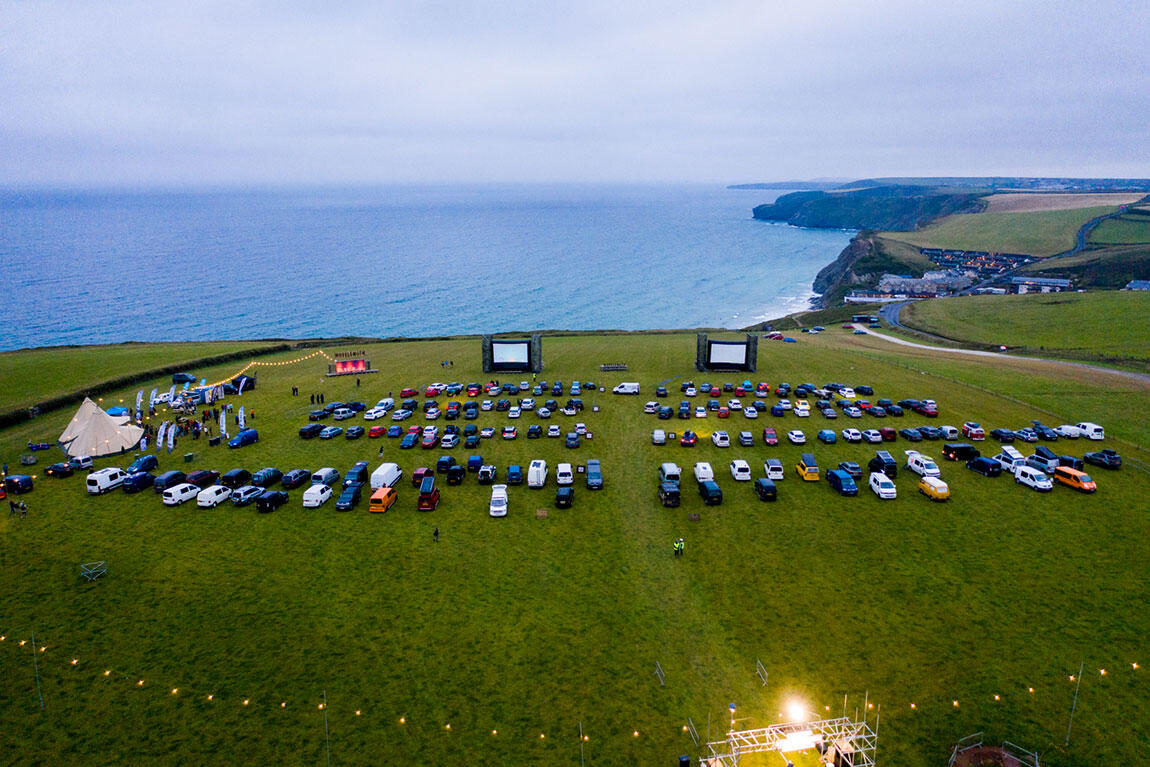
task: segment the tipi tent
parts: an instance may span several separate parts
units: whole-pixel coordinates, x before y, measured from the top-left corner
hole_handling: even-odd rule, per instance
[[[123,452],[138,444],[143,434],[143,428],[128,424],[120,425],[117,420],[101,409],[89,398],[85,398],[73,418],[58,439],[68,456],[101,456]]]

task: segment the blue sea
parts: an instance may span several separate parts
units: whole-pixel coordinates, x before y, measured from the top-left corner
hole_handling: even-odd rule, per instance
[[[112,342],[357,335],[385,337],[555,329],[737,328],[807,307],[813,277],[849,243],[849,232],[800,229],[752,220],[751,209],[781,193],[695,185],[635,186],[526,186],[412,187],[196,193],[36,191],[0,193],[0,263],[3,273],[0,349]]]

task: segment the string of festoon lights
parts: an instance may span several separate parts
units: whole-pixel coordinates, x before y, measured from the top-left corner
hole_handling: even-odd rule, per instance
[[[250,362],[237,372],[216,382],[209,384],[212,387],[222,385],[245,373],[254,367],[281,367],[291,365],[321,356],[332,363],[336,360],[322,349],[307,355],[295,359],[275,362],[268,362],[254,361]]]
[[[93,682],[122,682],[111,689],[126,694],[140,690],[159,691],[169,699],[192,698],[218,706],[230,706],[244,710],[295,710],[301,708],[322,713],[329,707],[322,695],[288,698],[267,694],[261,695],[223,694],[201,684],[189,685],[104,664],[57,644],[40,639],[34,642],[32,632],[25,638],[6,631],[0,634],[0,652],[9,664],[18,662],[20,654],[34,655],[38,670],[63,669],[91,678]],[[1092,677],[1094,683],[1119,683],[1122,679],[1144,683],[1146,676],[1139,661],[1126,660],[1082,670],[1082,680],[1077,671],[1023,685],[1005,685],[997,692],[977,698],[948,697],[940,699],[916,698],[895,702],[867,698],[863,715],[900,708],[915,713],[961,710],[979,705],[993,706],[1017,697],[1036,699],[1045,694],[1058,694],[1063,698],[1086,679]],[[403,728],[420,727],[451,733],[464,731],[450,722],[416,722],[402,707],[373,705],[369,701],[339,707],[341,714],[352,720],[364,720],[377,728],[384,721]],[[778,712],[779,721],[789,722],[836,715],[837,705],[812,706],[792,700],[786,712]],[[524,738],[545,741],[549,736],[543,728],[510,732],[496,725],[489,728],[467,728],[483,735]],[[634,740],[645,734],[635,727],[621,728],[604,737]],[[590,735],[584,730],[578,737],[584,741],[590,741]],[[688,724],[681,724],[681,733],[688,736]]]

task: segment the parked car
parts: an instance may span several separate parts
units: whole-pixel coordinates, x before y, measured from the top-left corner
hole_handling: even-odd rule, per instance
[[[711,480],[700,482],[698,485],[700,495],[705,505],[720,505],[722,502],[722,492],[718,484]]]
[[[1024,464],[1016,468],[1014,472],[1014,477],[1016,482],[1040,492],[1048,492],[1053,489],[1053,484],[1049,477],[1041,470],[1035,467]]]
[[[1122,466],[1122,460],[1120,455],[1112,449],[1106,449],[1099,451],[1084,453],[1083,459],[1086,463],[1099,466],[1104,468],[1116,470]]]
[[[854,479],[859,480],[862,476],[862,470],[859,464],[854,461],[843,461],[838,464],[838,469],[844,471]]]
[[[89,494],[97,495],[112,491],[122,486],[125,479],[128,475],[121,469],[113,467],[108,467],[89,473],[86,478],[86,489]],[[25,483],[18,481],[11,484],[17,488]],[[8,491],[15,495],[20,493]],[[18,477],[27,475],[14,475]],[[32,485],[29,480],[28,486]]]
[[[969,439],[977,441],[984,440],[986,435],[985,431],[981,425],[973,421],[968,421],[963,423],[961,430],[963,435]]]
[[[194,471],[187,475],[186,482],[197,485],[202,489],[218,482],[220,476],[218,471],[203,469]]]
[[[162,492],[162,501],[164,505],[171,506],[177,506],[182,504],[197,497],[203,488],[190,483],[185,482],[176,485],[167,489]]]
[[[144,471],[130,473],[126,476],[121,486],[124,492],[129,494],[141,491],[153,486],[156,478],[150,472]]]
[[[597,459],[588,459],[586,463],[585,478],[587,489],[601,489],[603,486],[603,476],[600,461]]]
[[[362,485],[345,485],[335,503],[336,510],[341,511],[346,511],[354,509],[358,504],[361,498],[362,490]]]
[[[506,481],[508,485],[520,485],[523,483],[524,479],[523,471],[521,466],[517,464],[512,464],[508,466],[506,474]]]
[[[711,436],[711,441],[716,447],[725,448],[730,446],[730,441],[728,433],[725,431],[714,431]]]
[[[892,480],[896,478],[898,469],[897,464],[891,453],[885,450],[876,451],[875,456],[868,463],[868,469],[872,472],[877,472],[882,473]]]
[[[465,467],[460,465],[452,465],[447,471],[446,477],[448,485],[457,485],[462,484],[466,476],[467,472]]]
[[[489,516],[497,518],[501,518],[506,516],[508,512],[508,498],[507,485],[503,484],[497,484],[492,486],[491,497],[489,503]]]
[[[760,500],[765,502],[777,500],[777,487],[771,479],[765,478],[759,478],[755,480],[753,487],[755,494]]]
[[[882,499],[895,499],[897,496],[897,490],[895,484],[886,474],[876,471],[869,474],[868,485],[875,495]]]
[[[778,444],[778,439],[776,431],[773,427],[767,426],[769,427],[764,427],[762,434],[764,444],[770,446],[774,446]]]
[[[787,437],[791,444],[800,445],[806,442],[805,434],[800,430],[791,430],[787,432]]]
[[[680,438],[680,445],[686,447],[693,447],[697,442],[697,435],[692,431],[688,430],[683,432]]]
[[[419,494],[417,498],[417,511],[432,511],[436,509],[440,500],[440,491],[436,486],[434,476],[430,475],[424,477],[420,485]]]
[[[917,428],[908,428],[910,427],[899,430],[898,434],[899,436],[912,442],[919,442],[924,438]]]
[[[796,465],[796,470],[801,479],[805,481],[818,481],[820,472],[817,462],[812,454],[808,453],[802,453],[799,461]]]
[[[497,477],[497,467],[493,464],[482,464],[478,470],[477,475],[477,480],[480,485],[490,485],[494,483]]]
[[[653,445],[664,445],[666,442],[666,432],[662,429],[656,429],[652,431],[652,438],[651,440]]]
[[[782,481],[785,477],[785,471],[784,466],[781,460],[776,458],[768,458],[764,463],[764,472],[767,478],[773,481]]]
[[[356,425],[348,428],[345,433],[345,439],[352,440],[361,438],[365,432],[364,427]]]
[[[980,456],[981,452],[968,443],[945,443],[942,449],[942,454],[945,459],[953,461],[966,461]]]
[[[324,427],[319,423],[310,423],[300,428],[298,434],[301,439],[311,439],[317,437],[323,431]]]
[[[319,434],[319,439],[324,440],[328,440],[333,439],[343,433],[343,428],[338,426],[329,426],[322,429]]]
[[[852,443],[860,443],[863,438],[860,430],[852,428],[842,429],[842,435],[845,442]]]
[[[151,471],[158,469],[158,461],[157,456],[150,454],[140,456],[130,464],[126,470],[128,474]]]
[[[816,436],[819,441],[825,444],[836,444],[837,436],[833,430],[827,429],[823,429],[818,432]],[[847,431],[855,431],[853,430],[845,430]],[[845,437],[845,431],[844,432],[844,439]]]
[[[234,490],[230,499],[234,506],[239,507],[247,506],[255,501],[258,496],[264,492],[264,489],[253,485],[244,485]]]
[[[1012,430],[1003,428],[996,428],[990,431],[990,436],[1001,443],[1007,444],[1015,442],[1015,434]]]
[[[983,456],[978,456],[966,461],[965,466],[970,470],[988,477],[996,477],[1000,475],[1002,471],[1001,465],[995,460],[989,457]]]
[[[740,446],[747,447],[753,447],[754,443],[754,438],[752,432],[748,431],[740,431],[738,434],[738,442]]]
[[[1070,467],[1064,466],[1059,466],[1053,470],[1053,479],[1061,484],[1084,493],[1094,493],[1097,489],[1096,483],[1088,474]]]
[[[752,478],[751,470],[749,464],[744,459],[736,459],[731,461],[729,466],[732,477],[737,481],[750,481]]]
[[[269,513],[274,511],[286,503],[289,497],[286,492],[278,491],[266,490],[255,499],[258,513]]]

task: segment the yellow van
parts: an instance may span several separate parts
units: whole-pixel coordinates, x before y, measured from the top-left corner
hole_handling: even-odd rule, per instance
[[[931,500],[940,501],[946,501],[949,497],[949,488],[946,482],[937,477],[925,476],[918,481],[918,488],[921,493]]]
[[[373,513],[383,513],[389,510],[398,498],[398,494],[394,488],[390,487],[382,487],[374,492],[370,498],[369,511]]]
[[[796,465],[796,469],[800,477],[805,481],[818,481],[820,477],[819,468],[812,454],[808,453],[802,453],[798,464]]]
[[[1053,478],[1060,483],[1085,493],[1092,493],[1096,491],[1096,484],[1089,475],[1079,470],[1064,466],[1059,466],[1053,470]]]

